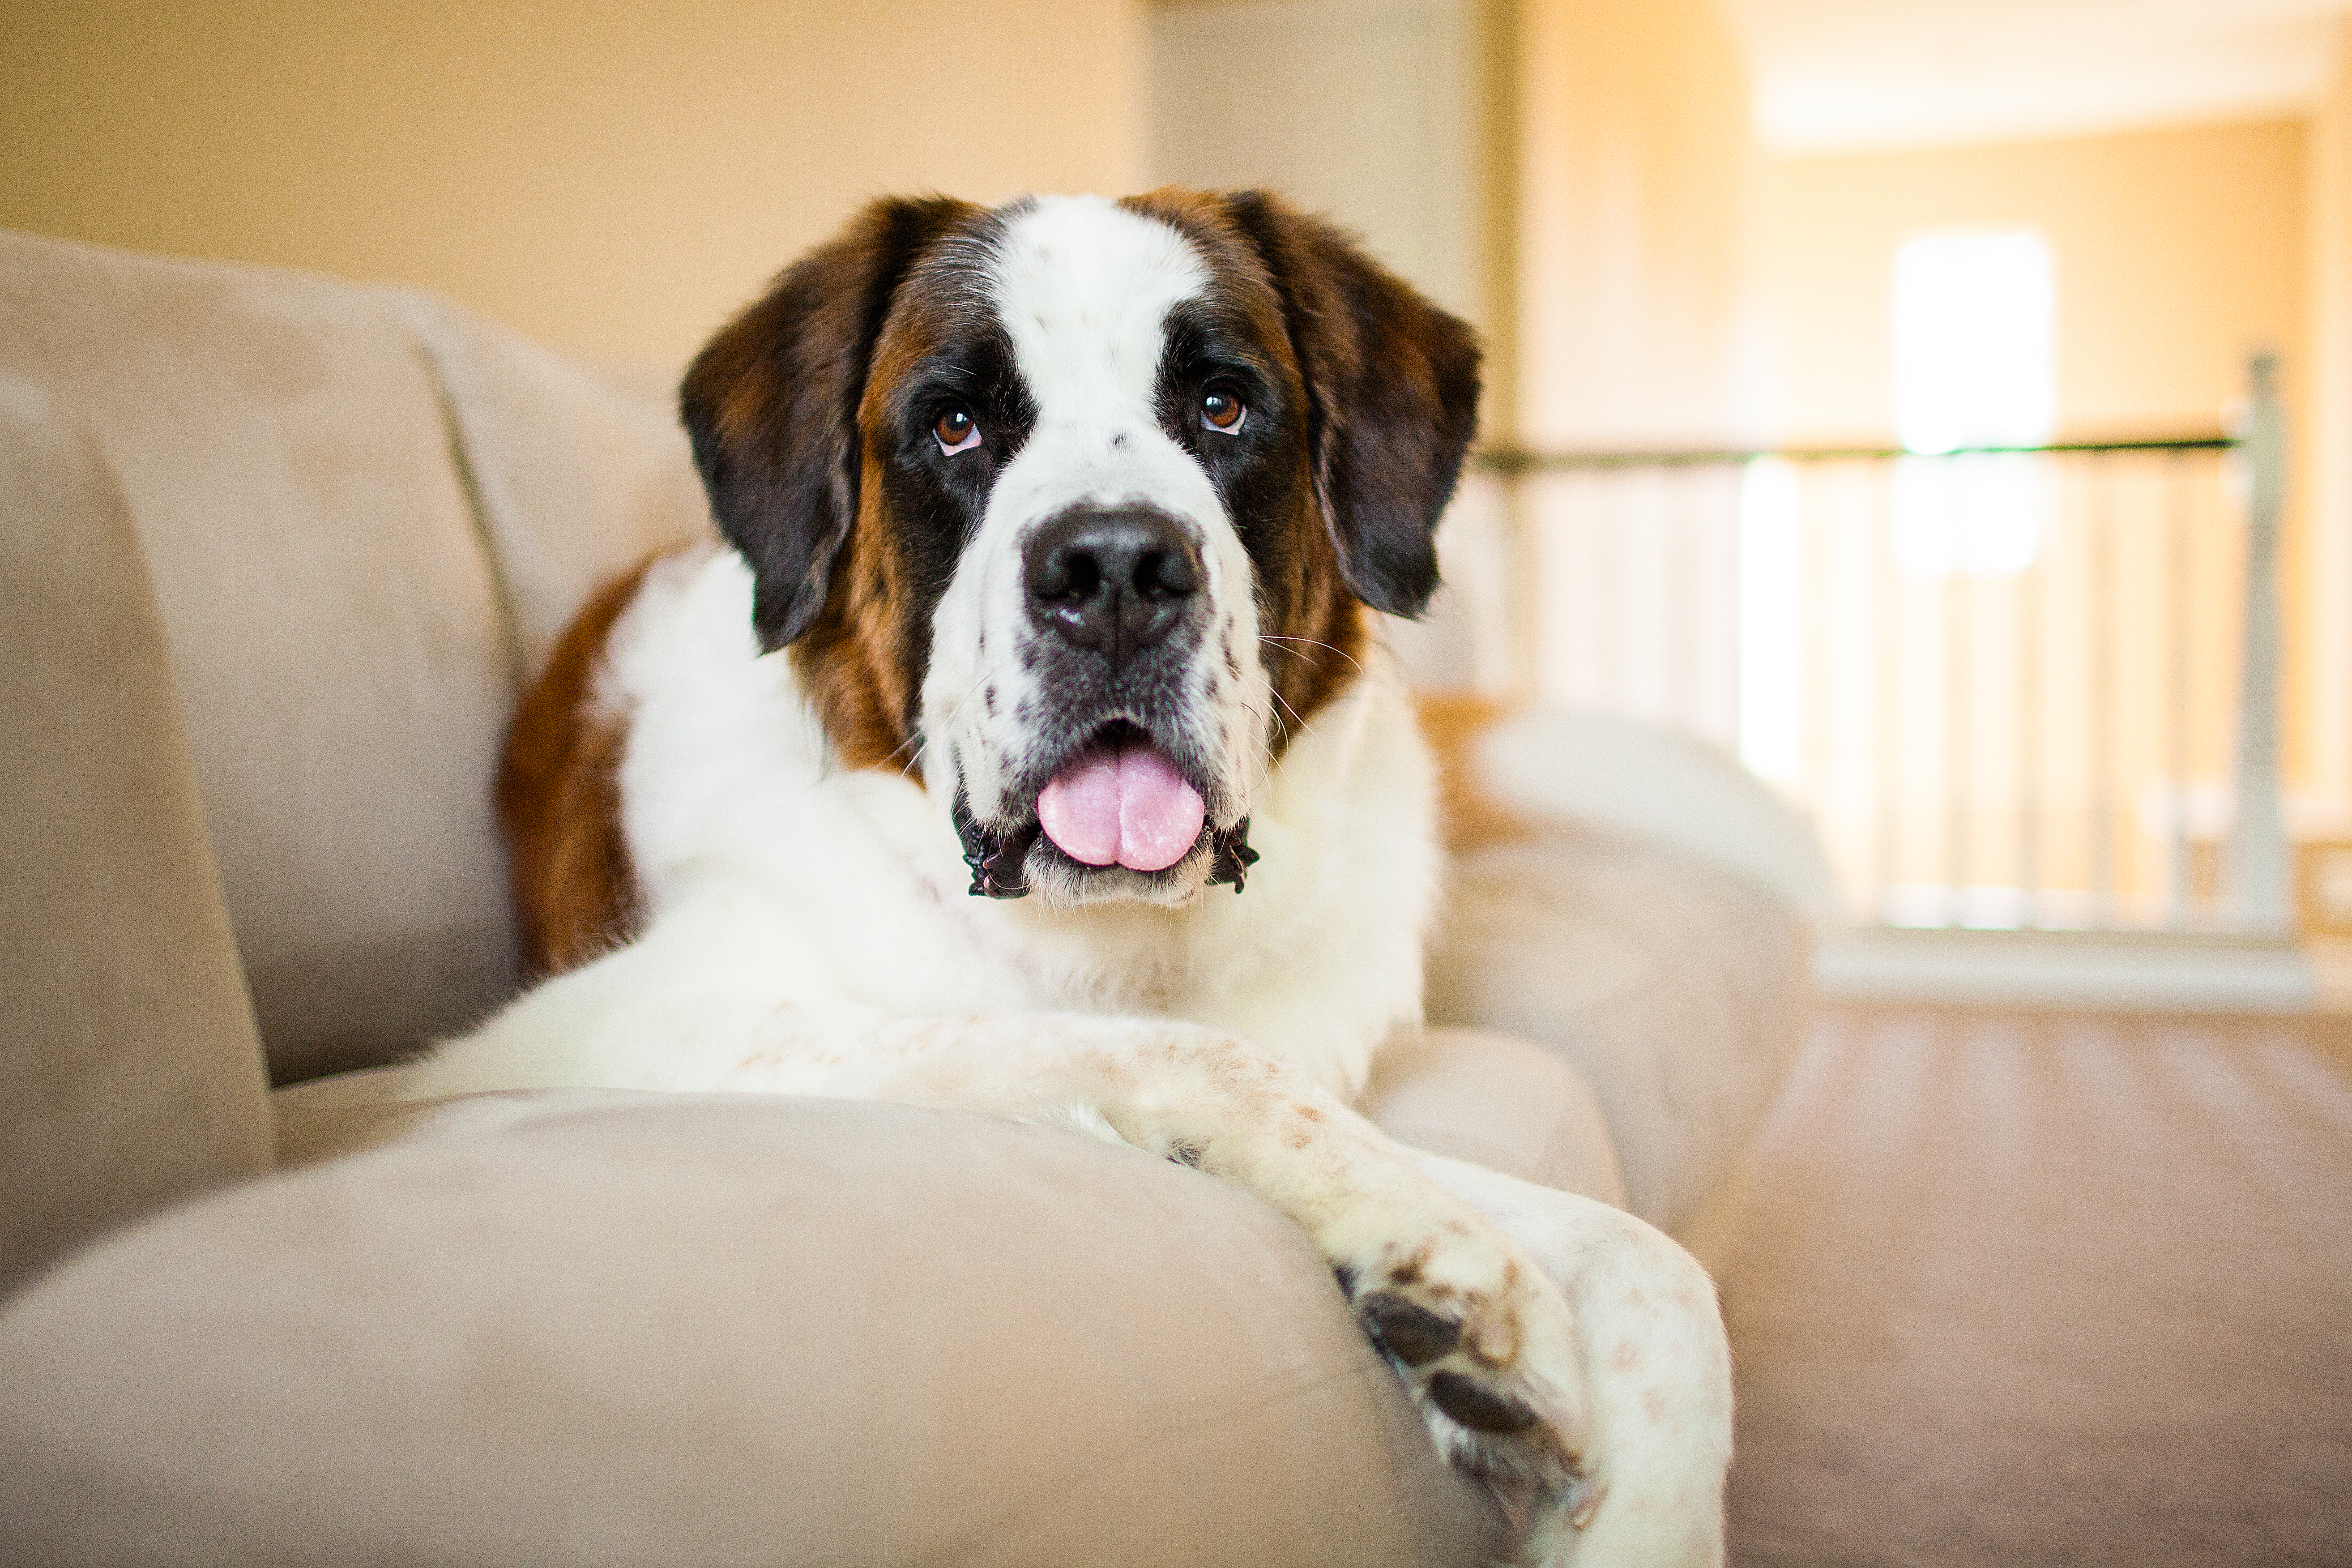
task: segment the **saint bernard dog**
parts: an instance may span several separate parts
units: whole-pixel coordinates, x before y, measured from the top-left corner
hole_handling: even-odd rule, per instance
[[[411,1064],[404,1095],[563,1085],[896,1099],[1058,1123],[1180,1162],[1253,1193],[1307,1232],[1451,1461],[1489,1481],[1519,1519],[1528,1563],[1717,1563],[1731,1425],[1728,1360],[1711,1281],[1675,1243],[1611,1206],[1402,1147],[1352,1110],[1381,1044],[1421,1028],[1424,945],[1444,875],[1435,759],[1366,609],[1415,615],[1439,584],[1433,535],[1475,428],[1480,360],[1473,334],[1317,220],[1266,195],[1162,191],[1132,199],[1029,198],[992,209],[944,198],[878,200],[716,335],[684,377],[681,410],[724,542],[658,559],[595,598],[563,637],[514,723],[499,789],[530,953],[546,978],[484,1026]]]

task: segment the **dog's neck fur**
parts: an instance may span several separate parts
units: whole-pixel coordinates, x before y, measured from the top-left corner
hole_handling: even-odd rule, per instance
[[[762,971],[790,971],[797,992],[917,1015],[1066,1011],[1167,1016],[1221,1026],[1281,1047],[1337,1093],[1354,1097],[1382,1039],[1420,1021],[1423,944],[1442,875],[1432,765],[1401,683],[1376,647],[1360,677],[1293,742],[1252,801],[1252,839],[1262,857],[1243,892],[1214,886],[1178,910],[1136,905],[1056,910],[1038,901],[973,899],[947,802],[897,769],[842,768],[784,658],[761,655],[750,630],[751,577],[736,552],[723,549],[660,563],[615,634],[603,701],[630,721],[622,779],[628,847],[652,920],[707,921],[709,936]],[[1302,972],[1324,977],[1310,990],[1287,983]]]

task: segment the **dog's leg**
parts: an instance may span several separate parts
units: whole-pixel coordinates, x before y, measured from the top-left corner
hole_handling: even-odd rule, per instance
[[[740,1070],[709,1086],[958,1105],[1032,1120],[1105,1126],[1120,1141],[1243,1186],[1298,1224],[1334,1269],[1368,1333],[1397,1366],[1448,1459],[1496,1480],[1536,1489],[1567,1514],[1582,1509],[1589,1409],[1573,1317],[1544,1269],[1499,1226],[1416,1168],[1409,1153],[1286,1061],[1236,1037],[1181,1023],[1061,1015],[912,1019],[821,1005],[783,1009],[770,1017],[767,1049],[745,1053]]]
[[[1591,1521],[1579,1529],[1561,1508],[1538,1506],[1529,1523],[1525,1561],[1540,1568],[1713,1565],[1723,1562],[1723,1491],[1733,1443],[1730,1358],[1712,1281],[1693,1258],[1672,1240],[1631,1215],[1587,1198],[1528,1183],[1456,1160],[1414,1152],[1411,1157],[1424,1173],[1500,1224],[1538,1263],[1569,1300],[1578,1325],[1585,1380],[1593,1404],[1595,1464],[1589,1474]]]

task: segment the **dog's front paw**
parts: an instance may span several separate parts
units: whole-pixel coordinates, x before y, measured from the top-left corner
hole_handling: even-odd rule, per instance
[[[1580,1523],[1599,1500],[1587,1464],[1591,1422],[1571,1314],[1560,1293],[1499,1229],[1479,1219],[1448,1218],[1423,1237],[1373,1246],[1339,1269],[1366,1334],[1402,1375],[1447,1459],[1515,1491],[1529,1490]]]

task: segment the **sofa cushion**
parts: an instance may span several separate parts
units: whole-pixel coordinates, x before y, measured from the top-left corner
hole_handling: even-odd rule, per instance
[[[678,419],[674,389],[664,376],[630,389],[464,308],[427,293],[403,293],[394,302],[425,351],[446,406],[511,626],[520,668],[536,671],[555,638],[593,591],[653,552],[710,532],[708,502]]]
[[[1658,1227],[1685,1237],[1771,1104],[1810,1018],[1809,928],[1801,916],[1759,880],[1656,846],[1561,828],[1473,850],[1456,861],[1450,916],[1431,952],[1428,1007],[1432,1021],[1507,1031],[1555,1051],[1595,1093],[1615,1142],[1630,1210]]]
[[[1487,1562],[1501,1543],[1485,1493],[1444,1468],[1392,1373],[1370,1352],[1322,1265],[1292,1226],[1233,1188],[1124,1147],[973,1115],[864,1102],[666,1098],[661,1103],[555,1113],[478,1136],[413,1139],[219,1194],[90,1250],[0,1311],[0,1560],[58,1563],[750,1564],[968,1563],[1466,1564]]]
[[[508,983],[514,951],[500,847],[491,819],[489,780],[517,677],[440,403],[411,331],[387,292],[268,270],[141,257],[22,235],[0,235],[0,370],[35,383],[82,420],[120,481],[151,574],[193,746],[197,779],[265,1042],[280,1079],[368,1063],[463,1020]]]
[[[204,823],[156,610],[120,490],[81,430],[40,388],[3,374],[0,381],[0,1292],[72,1244],[152,1207],[269,1165],[269,1125],[258,1043]]]
[[[1390,1043],[1377,1058],[1362,1106],[1366,1115],[1394,1138],[1418,1148],[1623,1208],[1627,1195],[1613,1140],[1594,1092],[1577,1070],[1559,1056],[1521,1037],[1475,1028],[1433,1026],[1412,1038]]]

